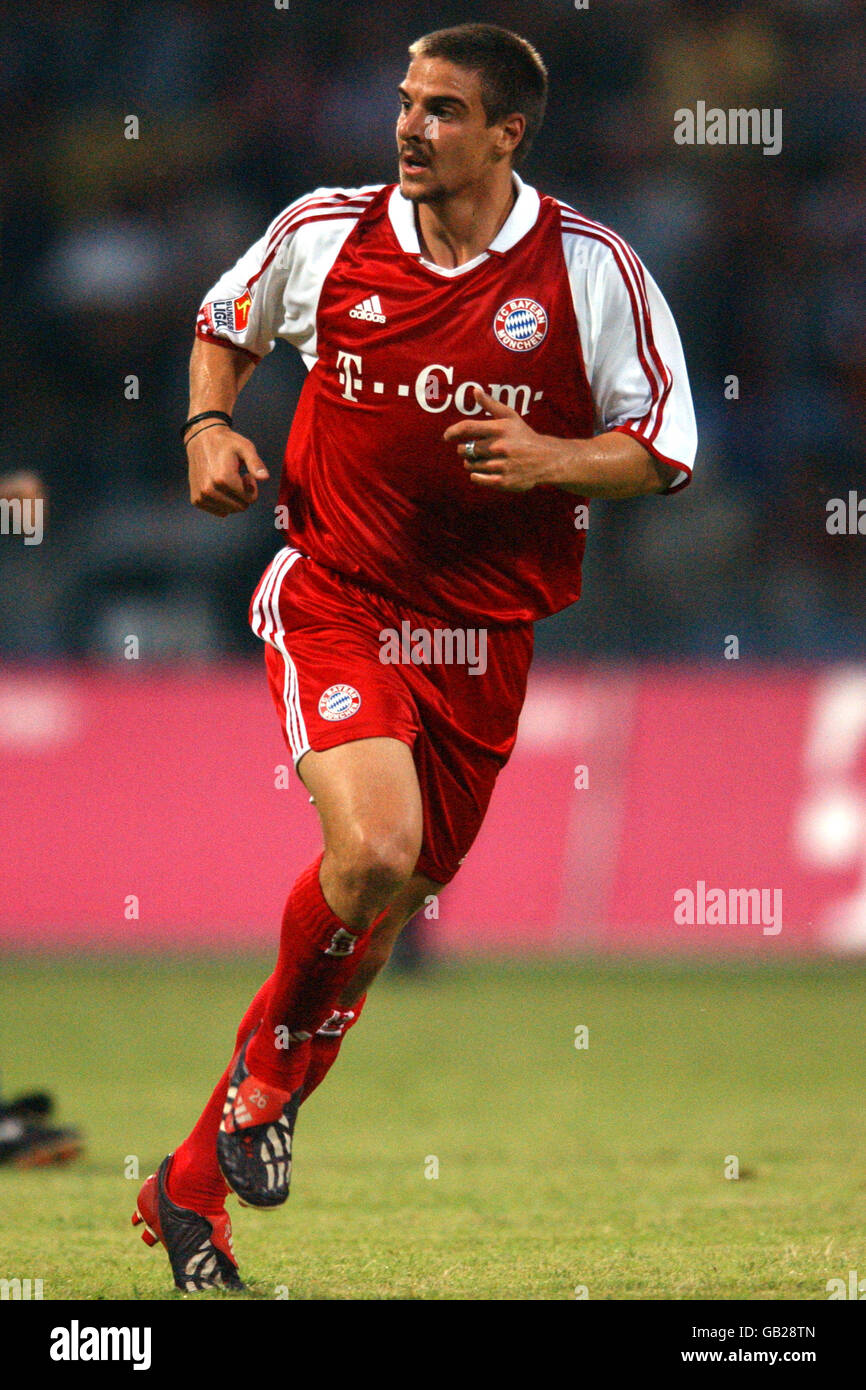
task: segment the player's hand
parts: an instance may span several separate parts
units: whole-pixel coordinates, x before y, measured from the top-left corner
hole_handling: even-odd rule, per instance
[[[487,420],[476,417],[452,425],[444,433],[443,439],[457,444],[472,482],[484,487],[511,492],[526,492],[546,479],[548,469],[557,441],[532,430],[518,412],[498,401],[479,387],[474,387],[475,400],[494,418]],[[466,449],[470,441],[475,441],[475,458],[466,458]]]
[[[194,434],[187,445],[190,497],[192,504],[216,516],[225,517],[232,513],[245,511],[258,497],[258,482],[268,479],[269,473],[252,442],[225,425],[217,425]]]

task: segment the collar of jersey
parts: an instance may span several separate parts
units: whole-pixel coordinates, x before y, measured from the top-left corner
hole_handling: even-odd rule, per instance
[[[389,200],[388,210],[391,223],[401,249],[408,254],[417,256],[425,267],[445,277],[453,277],[468,272],[486,259],[490,253],[503,253],[511,249],[534,225],[538,217],[541,198],[534,187],[524,183],[514,171],[513,177],[517,190],[517,198],[508,218],[489,247],[470,261],[460,266],[451,268],[438,266],[422,256],[415,223],[413,203],[402,196],[399,185],[395,185]]]

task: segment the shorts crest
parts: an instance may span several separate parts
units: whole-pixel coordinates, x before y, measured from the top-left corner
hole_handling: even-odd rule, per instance
[[[355,688],[347,684],[334,684],[324,691],[319,700],[318,709],[319,715],[324,719],[330,721],[338,721],[349,717],[356,713],[361,705],[361,696]]]

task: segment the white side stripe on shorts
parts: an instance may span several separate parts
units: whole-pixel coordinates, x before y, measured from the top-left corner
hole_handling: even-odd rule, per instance
[[[291,568],[302,555],[299,551],[287,547],[277,553],[262,579],[254,597],[252,629],[255,633],[280,653],[284,666],[283,702],[286,714],[286,734],[295,765],[310,746],[301,707],[297,671],[286,646],[285,635],[279,612],[279,599],[282,583]]]
[[[256,590],[253,601],[253,616],[251,622],[252,629],[257,636],[273,645],[272,640],[274,625],[271,607],[275,589],[278,591],[284,573],[288,572],[289,562],[294,563],[301,553],[287,546],[276,553],[263,575]]]

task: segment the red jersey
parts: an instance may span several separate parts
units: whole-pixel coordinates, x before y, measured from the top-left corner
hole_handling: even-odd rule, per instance
[[[675,487],[688,483],[696,445],[695,421],[680,342],[670,311],[636,254],[618,236],[513,176],[518,195],[508,220],[486,251],[456,270],[435,266],[421,255],[413,206],[395,185],[320,191],[291,205],[206,296],[196,330],[205,340],[229,342],[261,358],[282,337],[299,348],[309,369],[288,440],[278,502],[288,510],[287,542],[322,565],[429,614],[496,625],[537,620],[578,599],[585,534],[585,500],[548,484],[518,494],[473,485],[454,444],[443,441],[443,431],[459,418],[485,417],[471,390],[475,384],[517,411],[538,433],[584,439],[602,430],[623,430],[680,471]]]

